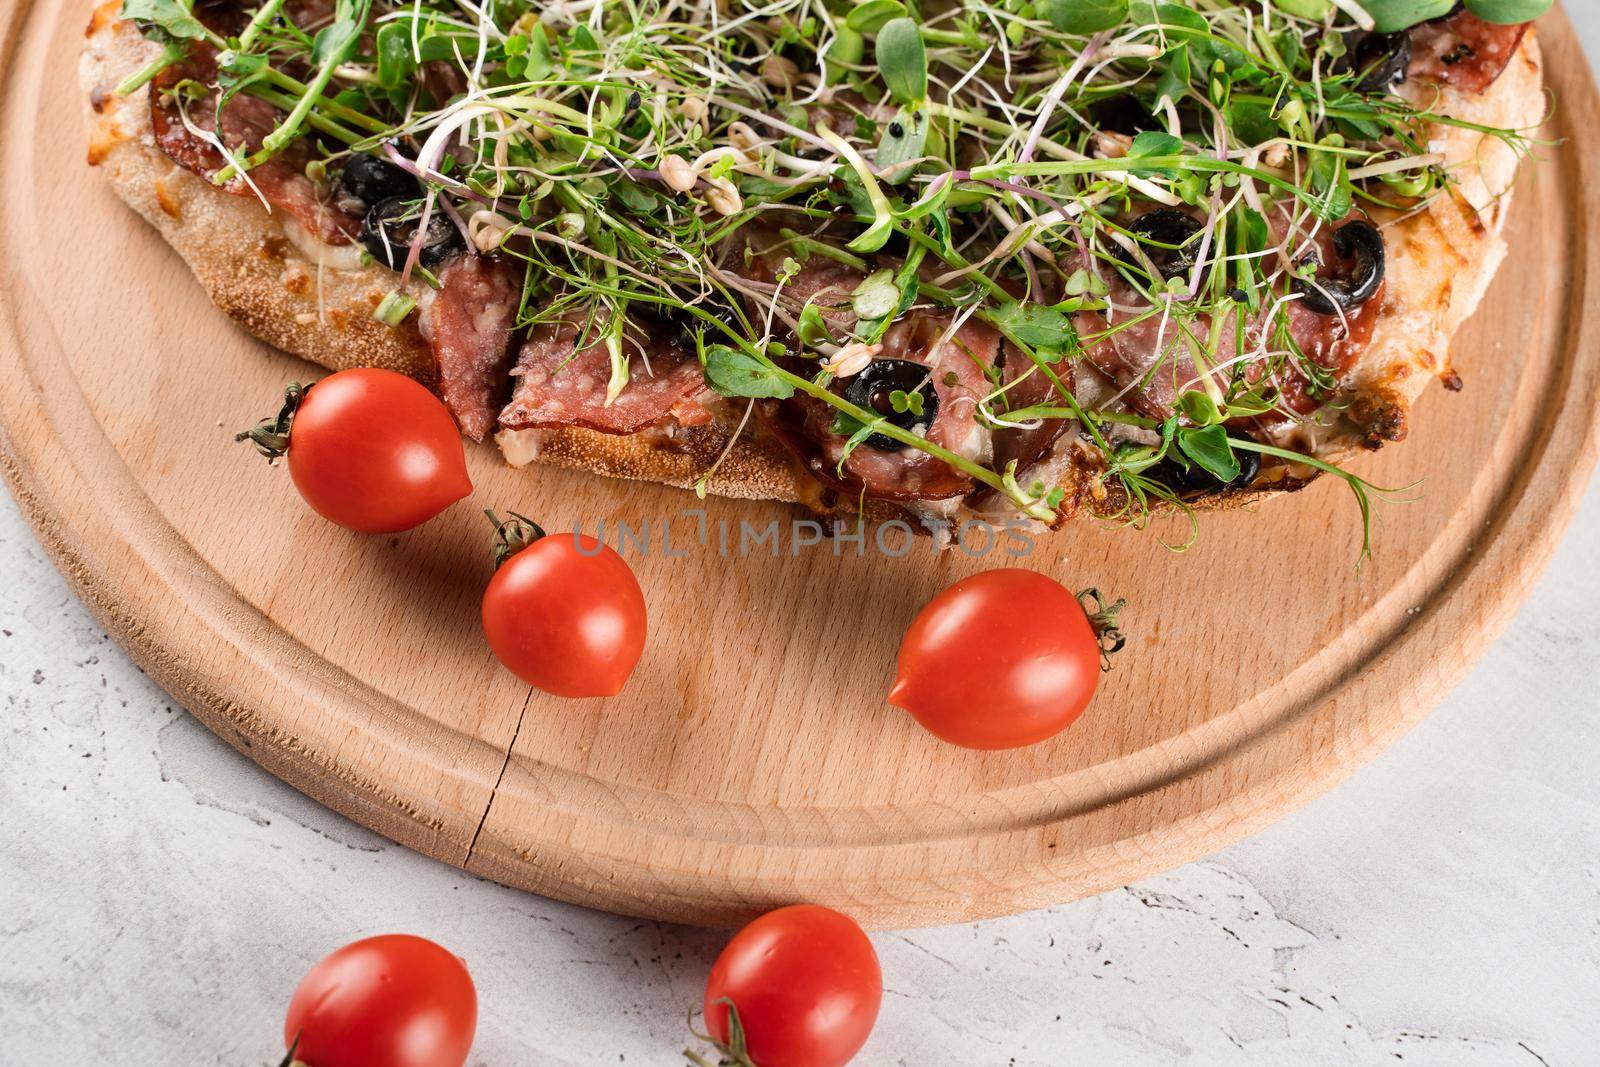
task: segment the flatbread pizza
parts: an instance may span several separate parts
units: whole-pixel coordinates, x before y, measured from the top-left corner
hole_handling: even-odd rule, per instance
[[[1342,459],[1404,438],[1427,382],[1459,387],[1449,342],[1477,305],[1504,253],[1501,231],[1518,167],[1547,108],[1531,16],[1549,3],[1428,0],[1209,0],[1185,5],[1137,0],[651,0],[641,3],[432,0],[114,0],[93,13],[81,67],[91,161],[184,258],[216,304],[258,337],[328,368],[380,365],[434,387],[470,438],[496,441],[512,464],[545,463],[732,496],[800,502],[822,513],[908,516],[938,534],[971,520],[1055,525],[1084,514],[1138,521],[1155,511],[1230,506],[1330,475],[1346,479],[1365,507],[1369,488]]]

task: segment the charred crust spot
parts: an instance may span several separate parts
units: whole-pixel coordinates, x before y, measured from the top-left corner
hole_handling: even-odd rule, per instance
[[[258,247],[258,254],[267,259],[280,260],[286,259],[292,246],[286,238],[278,236],[266,236],[260,241]]]
[[[1357,398],[1349,410],[1350,419],[1362,432],[1361,446],[1369,450],[1378,450],[1385,444],[1404,440],[1409,431],[1409,416],[1407,402],[1388,393]]]
[[[103,115],[109,110],[114,110],[118,104],[117,97],[100,87],[95,87],[90,94],[90,104],[95,113]]]
[[[1058,530],[1068,521],[1075,516],[1092,509],[1092,499],[1097,488],[1103,493],[1103,480],[1078,462],[1079,457],[1075,454],[1071,471],[1070,488],[1056,509],[1055,517],[1048,525],[1051,530]]]
[[[1286,474],[1256,492],[1283,492],[1296,493],[1303,490],[1316,481],[1315,473],[1310,477],[1300,477]]]
[[[1457,371],[1452,368],[1446,368],[1440,375],[1441,383],[1445,389],[1451,392],[1460,392],[1464,386],[1463,380]]]
[[[1460,64],[1476,57],[1476,51],[1468,44],[1461,42],[1440,58],[1445,65],[1451,66]]]

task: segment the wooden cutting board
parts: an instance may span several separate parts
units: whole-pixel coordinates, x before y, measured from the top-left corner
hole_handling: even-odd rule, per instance
[[[1573,513],[1599,449],[1600,339],[1581,313],[1600,299],[1594,241],[1600,102],[1569,23],[1558,11],[1542,25],[1557,109],[1541,165],[1525,174],[1511,222],[1512,256],[1455,351],[1466,391],[1429,390],[1412,441],[1356,465],[1379,485],[1417,484],[1416,501],[1379,510],[1376,560],[1357,574],[1357,508],[1335,480],[1246,513],[1206,516],[1188,552],[1162,547],[1188,533],[1179,520],[1142,532],[1081,523],[1040,541],[1022,565],[1129,598],[1130,645],[1085,718],[1060,739],[1025,751],[981,754],[941,745],[884,702],[899,636],[920,604],[957,577],[1017,560],[915,550],[901,560],[821,546],[721,556],[716,533],[796,517],[782,506],[713,500],[703,506],[711,543],[699,544],[695,498],[673,490],[548,470],[509,471],[489,447],[469,449],[475,495],[420,531],[383,539],[352,535],[315,518],[298,501],[284,470],[269,470],[229,435],[272,407],[283,383],[312,369],[253,341],[210,307],[176,256],[85,167],[74,71],[87,5],[0,0],[0,190],[0,456],[9,486],[71,584],[133,658],[222,738],[307,794],[400,842],[471,872],[569,901],[642,916],[725,924],[786,901],[821,901],[883,927],[962,920],[1066,901],[1199,857],[1258,829],[1342,779],[1417,722],[1503,629]],[[627,691],[612,701],[564,701],[532,692],[495,664],[482,639],[476,610],[491,568],[481,507],[528,511],[555,528],[650,521],[655,546],[633,560],[651,607],[651,644]]]

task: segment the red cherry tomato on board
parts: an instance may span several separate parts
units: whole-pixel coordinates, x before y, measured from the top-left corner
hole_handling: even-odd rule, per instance
[[[434,942],[412,935],[384,935],[357,941],[330,954],[308,973],[294,993],[285,1021],[284,1044],[295,1049],[294,1058],[311,1067],[463,1067],[476,1032],[477,1000],[473,983],[462,961]]]
[[[410,529],[428,520],[471,492],[461,434],[443,403],[422,385],[399,373],[370,367],[338,372],[309,386],[290,385],[280,415],[242,434],[272,459],[286,452],[291,478],[310,508],[339,525],[362,533],[390,533]]]
[[[882,997],[882,973],[872,943],[856,922],[841,913],[817,905],[794,905],[765,914],[738,931],[716,960],[705,989],[704,1014],[711,1036],[726,1048],[732,1039],[729,1002],[735,1007],[749,1061],[762,1067],[842,1067],[863,1047],[876,1021]]]
[[[638,581],[627,563],[614,550],[586,534],[545,534],[532,522],[519,516],[498,525],[497,558],[501,561],[484,594],[481,615],[488,643],[499,661],[528,684],[554,695],[569,697],[612,697],[622,689],[642,655],[647,631],[646,605]]]
[[[888,701],[912,713],[924,727],[945,741],[973,749],[1004,749],[1033,744],[1058,734],[1081,715],[1097,688],[1104,654],[1121,646],[1114,615],[1120,604],[1104,609],[1093,591],[1095,614],[1093,621],[1078,598],[1049,577],[1023,569],[998,569],[977,574],[952,584],[924,607],[905,634],[899,654],[898,675]]]

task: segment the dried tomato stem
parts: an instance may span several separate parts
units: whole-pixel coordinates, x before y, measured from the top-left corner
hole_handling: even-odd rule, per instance
[[[287,453],[294,415],[313,385],[291,382],[285,389],[283,405],[275,417],[261,420],[253,427],[235,435],[235,442],[250,440],[259,453],[273,463]]]
[[[726,1004],[729,1012],[728,1022],[729,1040],[725,1043],[717,1039],[708,1032],[702,1033],[694,1027],[695,1010],[689,1012],[689,1030],[696,1038],[712,1045],[718,1051],[719,1059],[713,1064],[694,1050],[686,1049],[682,1053],[693,1067],[758,1067],[749,1056],[746,1034],[736,1006],[728,996],[717,999],[716,1004]]]
[[[1126,638],[1120,627],[1119,613],[1127,605],[1124,597],[1108,605],[1099,590],[1091,587],[1080,591],[1076,595],[1095,633],[1101,654],[1102,672],[1109,671],[1111,667],[1111,657],[1125,646]]]
[[[516,512],[510,512],[507,520],[501,520],[492,509],[485,509],[485,514],[495,527],[496,533],[493,547],[496,569],[516,554],[547,535],[545,530],[536,522]]]

